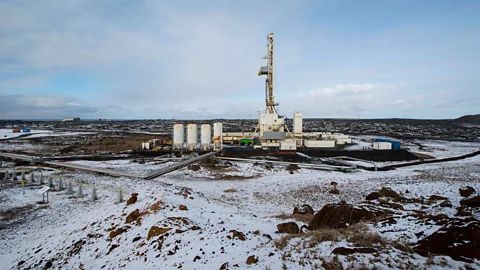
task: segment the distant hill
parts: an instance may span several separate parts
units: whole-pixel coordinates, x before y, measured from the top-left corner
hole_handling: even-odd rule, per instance
[[[456,122],[465,123],[471,124],[480,125],[480,114],[476,114],[478,115],[465,115],[458,118],[454,119]]]

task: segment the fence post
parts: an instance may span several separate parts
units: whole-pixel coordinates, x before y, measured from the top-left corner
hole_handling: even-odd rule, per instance
[[[44,180],[43,173],[41,173],[39,183],[41,184],[39,185],[44,185]]]
[[[74,193],[73,188],[73,186],[71,182],[68,182],[68,187],[67,194],[73,194]]]
[[[62,179],[59,179],[58,186],[58,190],[60,190],[58,191],[63,190],[63,183]]]
[[[12,175],[11,181],[12,179],[12,181],[17,180],[17,175],[15,170],[14,168]]]
[[[77,192],[76,197],[79,198],[83,197],[83,186],[80,184],[78,184],[78,188]]]
[[[48,181],[48,185],[50,188],[54,188],[53,181],[52,177],[49,177]]]
[[[91,201],[94,202],[96,200],[98,200],[96,187],[95,186],[92,188]]]
[[[115,203],[120,203],[124,202],[124,199],[122,190],[119,189],[117,195],[117,202]]]
[[[22,171],[21,174],[21,180],[23,181],[27,180],[25,178],[25,171]]]
[[[5,172],[4,180],[8,180],[9,172],[7,169]]]
[[[26,183],[32,184],[34,180],[34,174],[32,171],[29,175],[28,182]]]

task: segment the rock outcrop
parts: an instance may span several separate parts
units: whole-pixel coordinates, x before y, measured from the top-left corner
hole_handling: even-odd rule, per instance
[[[298,225],[294,222],[288,222],[286,223],[282,223],[277,225],[277,229],[279,233],[297,234],[300,231]]]

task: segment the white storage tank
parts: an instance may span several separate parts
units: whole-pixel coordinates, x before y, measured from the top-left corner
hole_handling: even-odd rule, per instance
[[[201,126],[201,148],[202,150],[206,150],[210,149],[210,145],[212,140],[212,136],[211,127],[209,124],[204,124],[202,125]]]
[[[223,147],[223,124],[218,122],[213,124],[213,133],[214,150],[222,149]]]
[[[184,125],[182,124],[176,124],[174,125],[173,134],[173,148],[174,150],[177,149],[179,150],[183,148],[184,140],[185,140],[184,131]]]
[[[195,150],[197,145],[198,139],[198,129],[196,124],[188,124],[187,127],[187,149],[190,150]]]
[[[302,130],[303,121],[303,117],[302,113],[297,111],[297,112],[294,113],[293,124],[293,131],[295,136],[302,136],[303,128]]]

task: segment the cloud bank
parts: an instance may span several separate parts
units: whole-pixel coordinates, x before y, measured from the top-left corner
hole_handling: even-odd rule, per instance
[[[289,115],[295,110],[302,110],[307,117],[390,117],[442,118],[478,113],[478,92],[480,64],[474,58],[480,45],[479,24],[471,24],[477,18],[473,12],[480,4],[450,6],[443,4],[432,6],[412,2],[399,7],[386,3],[379,4],[374,12],[369,5],[352,6],[353,11],[340,4],[312,1],[245,1],[239,2],[197,1],[102,1],[84,0],[61,1],[47,0],[43,1],[0,1],[0,118],[58,118],[67,117],[128,119],[133,118],[252,118],[264,107],[264,78],[256,75],[266,48],[266,35],[273,31],[276,36],[276,60],[275,95],[282,113]],[[408,22],[397,19],[408,13],[412,20]]]

